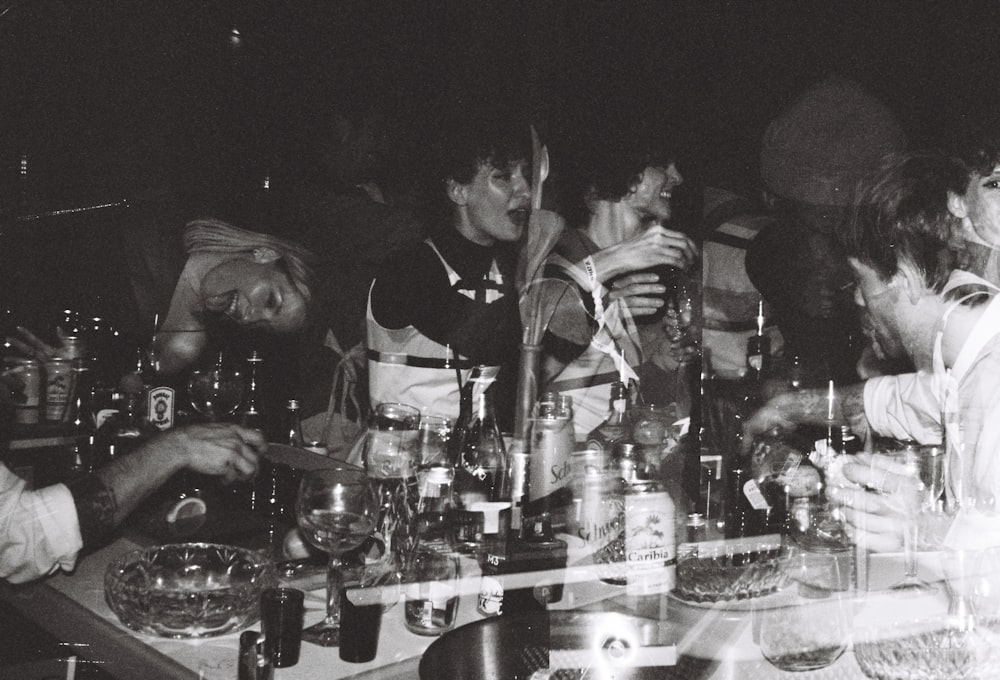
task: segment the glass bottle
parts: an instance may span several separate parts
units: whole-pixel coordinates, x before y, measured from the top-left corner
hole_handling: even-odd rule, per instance
[[[757,330],[755,335],[749,337],[747,343],[746,361],[748,370],[755,372],[763,376],[769,370],[770,356],[770,338],[764,334],[764,322],[763,299],[761,298],[758,303]]]
[[[455,471],[448,465],[432,465],[420,471],[418,511],[415,521],[415,542],[407,557],[403,570],[405,586],[405,624],[408,630],[419,635],[439,635],[453,628],[457,617],[458,604],[459,562],[450,537],[449,519],[453,503],[452,485]]]
[[[301,418],[299,405],[299,401],[295,399],[289,399],[286,405],[286,409],[284,423],[281,433],[281,441],[293,447],[301,448],[304,447],[304,440],[302,432]]]
[[[265,422],[264,415],[260,406],[259,379],[260,369],[263,359],[255,349],[247,358],[248,370],[248,376],[246,396],[239,413],[239,421],[242,426],[265,432]]]
[[[553,523],[561,523],[565,518],[565,512],[572,503],[571,490],[571,459],[575,446],[571,397],[554,393],[543,394],[535,406],[531,423],[531,453],[529,457],[529,501],[523,509],[524,517],[531,518],[546,514],[551,515]]]
[[[725,539],[762,535],[767,532],[767,504],[752,473],[750,461],[737,460],[728,471],[725,505],[726,520],[725,525]]]
[[[140,408],[142,397],[141,389],[128,389],[133,386],[126,383],[124,391],[119,394],[119,410],[105,420],[95,435],[99,449],[104,453],[106,461],[130,453],[155,432],[154,428],[142,418]]]
[[[158,316],[154,322],[154,329],[153,336],[147,348],[142,351],[140,358],[140,367],[146,392],[145,401],[145,407],[146,419],[159,430],[165,430],[175,426],[176,391],[170,380],[160,372],[160,365],[154,349],[155,345]]]
[[[495,372],[480,370],[487,367],[477,367],[467,383],[472,385],[470,395],[475,407],[458,438],[457,457],[454,461],[455,473],[455,488],[460,506],[467,509],[476,502],[498,502],[507,500],[507,463],[506,448],[496,420],[492,390],[488,389],[493,384]]]
[[[620,381],[612,382],[607,416],[604,421],[593,430],[588,436],[585,449],[602,454],[609,454],[616,442],[622,439],[625,433],[625,413],[627,405],[627,390],[625,384]]]

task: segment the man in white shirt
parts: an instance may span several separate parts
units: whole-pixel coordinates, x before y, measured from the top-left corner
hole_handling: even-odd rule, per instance
[[[840,390],[843,417],[860,431],[907,438],[940,439],[941,425],[946,425],[949,456],[949,494],[956,499],[976,497],[981,509],[985,503],[991,511],[1000,492],[1000,472],[994,462],[1000,431],[1000,386],[994,378],[1000,368],[1000,310],[995,287],[978,277],[955,269],[954,252],[948,248],[964,217],[959,209],[972,203],[967,198],[967,176],[961,165],[935,154],[915,154],[893,159],[865,192],[873,210],[860,212],[856,221],[839,236],[858,281],[857,303],[862,306],[873,340],[886,355],[905,354],[921,372],[915,377],[885,378]],[[844,503],[856,537],[866,533],[871,548],[889,550],[899,548],[899,523],[890,520],[885,496],[860,489],[831,489],[831,496]],[[774,426],[826,421],[826,394],[781,395],[767,404],[748,424],[748,435]],[[851,480],[881,492],[901,490],[913,482],[904,475],[897,475],[877,457],[845,465],[845,475]],[[989,545],[1000,540],[1000,531],[985,531],[991,524],[968,518],[954,524],[949,539],[954,545]]]
[[[115,528],[146,498],[175,474],[184,469],[221,478],[226,483],[250,478],[256,473],[260,456],[267,446],[260,432],[232,425],[219,423],[177,428],[154,437],[130,455],[118,458],[103,468],[68,485],[57,484],[33,491],[5,465],[0,464],[0,577],[15,583],[25,582],[61,570],[72,571],[81,550],[96,548],[108,539]],[[0,427],[3,423],[4,404],[9,398],[8,388],[0,381]]]

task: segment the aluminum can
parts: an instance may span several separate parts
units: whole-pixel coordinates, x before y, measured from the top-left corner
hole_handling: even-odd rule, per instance
[[[40,411],[43,391],[40,367],[38,361],[34,359],[15,357],[6,357],[4,361],[4,373],[8,373],[13,375],[24,384],[23,390],[24,402],[15,403],[14,422],[20,424],[37,424],[41,417]]]
[[[624,525],[624,506],[620,479],[610,471],[598,469],[589,469],[584,474],[578,493],[578,523],[576,533],[586,544],[588,550],[595,551],[603,549],[618,537]]]
[[[45,373],[45,404],[44,408],[45,420],[51,422],[67,422],[70,417],[73,401],[75,397],[75,381],[76,375],[73,364],[75,360],[60,358],[46,360],[44,365]]]
[[[624,498],[626,532],[625,540],[626,594],[631,595],[646,595],[666,593],[674,587],[676,566],[675,523],[675,510],[674,503],[668,492],[662,489],[656,482],[644,481],[630,486],[626,491]]]

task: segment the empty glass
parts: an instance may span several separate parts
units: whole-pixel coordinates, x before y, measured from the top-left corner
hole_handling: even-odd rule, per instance
[[[365,466],[371,478],[409,478],[414,476],[420,454],[418,429],[421,418],[418,410],[412,406],[396,403],[383,403],[378,405],[371,417],[365,448]]]
[[[433,415],[421,415],[419,425],[419,462],[422,467],[438,463],[447,463],[447,457],[448,445],[454,426],[453,420],[445,416]]]

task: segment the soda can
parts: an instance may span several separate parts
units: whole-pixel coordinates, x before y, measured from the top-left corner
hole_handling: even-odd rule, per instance
[[[673,501],[668,492],[664,490],[654,481],[631,484],[624,497],[626,531],[625,544],[626,590],[627,595],[646,595],[666,593],[674,587],[676,565],[675,524],[675,510]]]
[[[44,408],[45,420],[51,422],[66,422],[70,419],[71,406],[75,397],[75,373],[73,365],[74,360],[59,358],[55,358],[45,361],[45,404]]]
[[[6,357],[4,361],[4,374],[14,375],[24,385],[23,390],[24,401],[15,404],[14,417],[14,422],[20,424],[35,424],[39,422],[41,415],[40,410],[42,390],[42,380],[38,360],[19,357]]]

